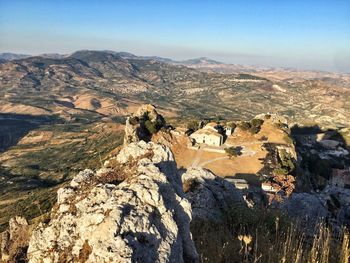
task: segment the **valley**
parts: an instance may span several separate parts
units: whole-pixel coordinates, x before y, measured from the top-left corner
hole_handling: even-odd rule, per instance
[[[10,217],[19,213],[30,219],[48,211],[55,202],[55,192],[79,171],[85,168],[98,168],[123,142],[125,120],[144,103],[154,104],[170,125],[177,129],[187,130],[188,123],[201,121],[222,123],[248,121],[260,114],[274,114],[287,117],[290,127],[296,124],[307,126],[317,125],[323,129],[339,130],[345,141],[350,142],[350,99],[350,77],[345,74],[314,72],[300,72],[284,69],[262,69],[222,64],[212,61],[175,62],[157,57],[139,57],[125,52],[93,51],[78,51],[70,55],[58,56],[28,57],[0,62],[0,200],[1,228],[5,227]],[[262,187],[258,174],[267,173],[264,162],[271,154],[266,145],[286,144],[285,134],[267,121],[259,133],[254,135],[238,129],[226,142],[228,146],[242,147],[243,155],[232,158],[223,153],[188,148],[188,137],[175,136],[170,145],[179,168],[203,167],[222,177],[244,179],[256,187]],[[320,176],[314,178],[313,186],[321,184]]]

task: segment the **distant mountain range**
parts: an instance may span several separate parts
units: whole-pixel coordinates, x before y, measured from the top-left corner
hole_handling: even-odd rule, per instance
[[[31,56],[31,55],[24,54],[10,53],[0,53],[0,60],[7,61],[15,60],[20,59],[27,58]]]
[[[269,76],[276,80],[286,79],[286,74],[291,74],[291,81],[296,80],[320,78],[324,77],[345,76],[350,74],[346,74],[327,72],[315,70],[302,70],[293,68],[279,67],[253,66],[249,66],[237,64],[231,64],[218,61],[205,57],[196,58],[178,61],[168,58],[156,56],[140,56],[127,52],[119,52],[108,50],[97,51],[89,50],[83,50],[70,54],[47,53],[36,55],[9,53],[0,53],[0,63],[4,63],[5,61],[9,61],[34,57],[39,57],[57,59],[61,59],[73,56],[78,52],[100,52],[113,55],[125,59],[134,59],[151,60],[176,65],[181,65],[199,70],[205,72],[211,72],[225,74],[248,73],[263,74],[269,74]]]
[[[10,61],[22,59],[33,57],[33,55],[26,54],[8,53],[0,53],[0,60],[5,61]],[[67,55],[55,53],[45,53],[43,54],[37,55],[44,58],[53,58],[58,59],[66,57]]]
[[[225,116],[238,119],[250,118],[262,112],[274,112],[308,121],[317,121],[323,124],[343,125],[349,121],[348,113],[350,75],[312,71],[300,71],[288,69],[260,69],[222,63],[205,58],[195,59],[179,62],[154,56],[138,56],[124,52],[81,50],[68,55],[50,54],[22,58],[8,61],[0,64],[0,112],[29,113],[43,115],[57,114],[67,120],[79,118],[86,116],[100,118],[104,116],[124,116],[129,113],[132,104],[153,103],[173,111],[173,115],[190,116]],[[15,55],[3,57],[15,59]]]
[[[108,50],[104,50],[99,52],[101,52],[115,55],[125,59],[141,59],[154,60],[162,62],[178,64],[192,65],[199,64],[226,64],[221,62],[220,62],[204,57],[196,58],[180,61],[176,61],[169,58],[165,58],[157,56],[138,56],[128,52],[117,52]],[[12,53],[0,53],[0,60],[9,61],[27,58],[32,57],[37,57],[50,58],[59,59],[67,57],[74,54],[45,53],[37,55],[22,54]],[[89,52],[89,50],[81,50],[84,52]]]

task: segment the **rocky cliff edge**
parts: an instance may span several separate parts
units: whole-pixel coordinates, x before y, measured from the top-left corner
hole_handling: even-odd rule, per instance
[[[198,262],[198,257],[190,230],[190,224],[192,217],[216,218],[220,216],[220,212],[228,206],[230,201],[241,201],[233,186],[209,172],[202,169],[192,169],[181,175],[177,170],[173,155],[168,147],[158,144],[141,141],[129,144],[122,149],[117,156],[106,162],[105,167],[96,172],[85,170],[79,173],[66,187],[59,189],[57,203],[52,211],[50,220],[39,225],[33,232],[29,243],[28,254],[29,262],[65,262],[69,261],[90,262]],[[186,194],[183,189],[182,180],[184,184]]]

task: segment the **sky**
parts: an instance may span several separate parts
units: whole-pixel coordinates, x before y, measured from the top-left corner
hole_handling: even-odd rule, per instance
[[[54,53],[69,53],[83,49],[125,51],[140,55],[155,55],[179,60],[205,56],[228,63],[248,65],[287,67],[344,72],[350,72],[350,0],[292,0],[239,0],[235,1],[213,0],[156,1],[120,0],[109,1],[49,0],[0,0],[0,52],[9,52],[29,54]]]

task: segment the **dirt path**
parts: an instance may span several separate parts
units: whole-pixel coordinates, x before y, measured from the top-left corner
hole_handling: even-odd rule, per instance
[[[220,157],[216,158],[203,162],[198,165],[200,167],[202,167],[210,163],[221,160],[228,159],[230,158],[227,156],[223,156],[225,157]]]
[[[200,160],[203,153],[203,150],[201,146],[197,151],[192,163],[191,167],[198,167],[199,165]]]

